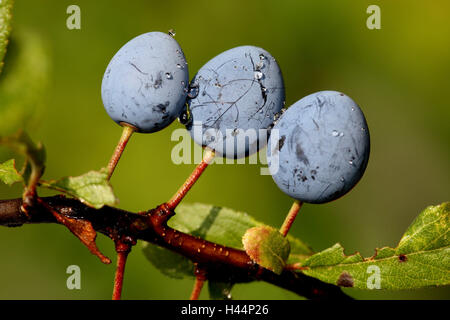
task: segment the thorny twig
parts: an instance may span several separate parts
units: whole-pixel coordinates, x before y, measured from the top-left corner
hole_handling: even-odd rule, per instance
[[[337,286],[325,283],[319,280],[294,271],[287,268],[279,275],[261,267],[251,260],[245,251],[227,247],[201,239],[168,227],[167,222],[175,213],[169,209],[166,204],[161,205],[154,209],[138,213],[134,213],[107,206],[97,210],[87,206],[77,200],[59,196],[41,198],[46,205],[45,207],[39,202],[28,211],[29,217],[21,209],[22,199],[0,200],[0,226],[16,227],[24,224],[47,223],[60,223],[48,209],[50,207],[67,218],[88,221],[96,231],[114,239],[126,236],[136,240],[143,240],[171,250],[184,256],[197,264],[201,264],[208,276],[208,280],[237,283],[242,283],[254,281],[264,281],[293,292],[310,299],[351,299]]]

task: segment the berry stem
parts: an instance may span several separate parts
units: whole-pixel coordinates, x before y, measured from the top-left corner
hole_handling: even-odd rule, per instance
[[[131,249],[130,245],[121,242],[117,242],[116,245],[117,259],[117,263],[113,291],[112,300],[120,300],[122,291],[124,275],[125,267],[128,255]]]
[[[206,281],[207,277],[206,276],[206,271],[197,264],[195,264],[195,276],[196,276],[193,289],[190,298],[190,300],[198,300],[205,281]]]
[[[291,208],[288,213],[284,222],[280,229],[280,233],[284,236],[286,237],[297,215],[303,204],[304,203],[298,200],[295,200]]]
[[[202,174],[214,158],[215,156],[215,152],[207,147],[206,149],[201,162],[197,166],[181,187],[179,189],[172,197],[167,203],[167,208],[172,211],[175,209],[185,196]]]
[[[132,135],[136,130],[136,128],[135,127],[125,123],[120,123],[123,127],[122,135],[110,160],[107,167],[108,171],[108,176],[107,178],[109,181],[123,153],[126,146]]]

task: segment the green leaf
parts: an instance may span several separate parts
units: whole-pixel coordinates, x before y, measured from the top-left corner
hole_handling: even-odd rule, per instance
[[[35,144],[26,132],[20,130],[15,134],[10,136],[4,137],[0,137],[0,143],[12,149],[17,153],[24,155],[26,159],[26,164],[23,176],[25,183],[28,184],[29,179],[32,174],[38,180],[42,175],[45,169],[46,153],[44,146],[40,143]]]
[[[17,182],[20,182],[24,180],[17,170],[15,166],[15,161],[16,160],[12,159],[0,164],[0,181],[1,181],[6,184],[11,185]]]
[[[117,204],[117,200],[113,192],[113,190],[107,178],[108,176],[106,168],[99,171],[92,171],[77,177],[65,177],[59,180],[47,181],[41,181],[41,186],[59,191],[67,194],[94,208],[98,209],[106,205],[113,206]]]
[[[448,234],[450,225],[449,224],[450,202],[441,204],[440,206],[431,206],[425,209],[414,221],[401,239],[397,249],[397,254],[406,254],[434,250],[449,246],[449,241]]]
[[[246,231],[251,228],[265,225],[252,217],[246,213],[223,207],[216,206],[198,203],[192,204],[181,204],[176,211],[176,215],[169,220],[168,225],[180,231],[194,235],[206,240],[237,249],[243,249],[242,238]],[[313,253],[311,249],[300,240],[288,235],[287,238],[291,244],[291,253],[309,255]]]
[[[301,266],[302,272],[308,275],[329,283],[362,289],[374,289],[378,278],[379,288],[392,290],[401,289],[407,289],[450,284],[450,251],[448,234],[449,230],[449,222],[450,202],[435,206],[430,206],[421,213],[407,230],[396,248],[385,247],[377,250],[374,256],[365,259],[358,253],[349,256],[345,256],[343,247],[339,244],[333,246],[308,258]]]
[[[5,56],[8,43],[8,39],[11,31],[12,11],[13,4],[13,0],[2,0],[0,3],[0,75],[2,70],[4,56]]]
[[[277,274],[281,274],[286,263],[290,250],[289,242],[277,229],[266,226],[261,226],[257,227],[254,227],[247,230],[242,239],[243,244],[246,252],[254,261],[263,267],[272,271]]]
[[[159,270],[165,275],[172,278],[179,279],[190,277],[194,278],[194,265],[192,262],[181,255],[161,247],[151,244],[147,242],[143,242],[143,252],[147,259]]]
[[[0,136],[4,136],[12,134],[21,128],[25,128],[31,131],[40,120],[45,103],[49,87],[50,61],[46,46],[40,36],[34,32],[28,31],[14,32],[11,36],[7,54],[5,58],[5,64],[3,73],[0,77],[0,118],[2,121],[0,128]]]
[[[169,220],[168,225],[175,229],[201,238],[206,240],[230,247],[243,250],[242,237],[248,229],[265,225],[245,213],[222,207],[197,203],[193,204],[181,204],[176,211],[176,215]],[[143,249],[145,254],[149,261],[163,273],[183,277],[187,275],[193,275],[193,266],[191,261],[179,255],[181,260],[174,260],[173,255],[178,255],[166,249],[159,249],[164,251],[162,252],[153,253],[156,246],[152,244],[145,244]],[[313,253],[311,249],[301,241],[288,235],[287,238],[291,244],[291,255],[295,255],[294,261],[299,261],[298,257],[305,257],[309,256]],[[187,261],[184,264],[179,261]]]
[[[239,249],[243,249],[241,240],[243,235],[247,229],[261,224],[247,214],[226,208],[215,206],[197,203],[193,204],[182,204],[177,208],[176,215],[169,220],[168,225],[182,232],[188,233],[206,240],[227,246]]]
[[[231,294],[231,290],[234,284],[225,282],[208,281],[208,289],[211,301],[212,300],[231,300],[232,298]]]

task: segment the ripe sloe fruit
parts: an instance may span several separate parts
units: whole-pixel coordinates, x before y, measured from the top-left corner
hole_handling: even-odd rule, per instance
[[[273,122],[275,117],[283,107],[285,98],[283,77],[276,61],[266,50],[252,46],[241,46],[226,51],[213,58],[200,69],[191,82],[191,93],[193,89],[195,93],[188,96],[188,103],[191,114],[191,124],[187,127],[192,137],[197,144],[215,149],[216,154],[230,158],[241,158],[256,152],[267,143],[267,138],[260,140],[259,130],[268,128]]]
[[[177,42],[167,34],[159,32],[150,32],[138,36],[128,42],[117,52],[108,65],[102,81],[102,98],[105,109],[111,118],[118,123],[122,122],[133,125],[138,131],[147,133],[161,130],[170,124],[181,112],[185,103],[187,94],[187,87],[189,79],[187,64],[183,53]]]
[[[323,91],[306,96],[287,109],[273,129],[267,152],[268,160],[273,179],[281,190],[293,198],[307,203],[325,203],[336,199],[345,194],[355,186],[362,176],[368,163],[370,148],[369,132],[365,118],[361,110],[353,100],[342,93],[334,91]],[[273,165],[274,161],[278,161],[279,166]],[[278,135],[274,134],[274,130],[278,130]],[[280,139],[272,142],[271,139]]]

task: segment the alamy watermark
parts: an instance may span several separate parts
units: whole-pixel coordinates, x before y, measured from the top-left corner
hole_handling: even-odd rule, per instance
[[[70,15],[66,18],[66,27],[70,30],[77,30],[81,29],[81,10],[79,6],[77,5],[69,5],[66,10],[66,13]]]
[[[79,266],[77,265],[69,265],[66,270],[66,273],[71,275],[67,278],[66,283],[66,285],[69,290],[73,290],[75,289],[80,290],[81,288],[81,270]]]
[[[379,6],[377,5],[369,5],[367,8],[366,13],[371,15],[367,18],[366,23],[366,25],[368,29],[372,30],[377,29],[381,29],[381,10]]]
[[[216,151],[216,157],[210,162],[216,164],[260,164],[264,166],[260,168],[260,175],[268,175],[277,173],[279,168],[278,152],[272,152],[269,164],[266,154],[266,145],[270,150],[278,151],[279,133],[278,129],[273,129],[269,132],[269,129],[226,129],[224,135],[220,130],[212,128],[204,130],[201,122],[194,122],[191,131],[193,136],[185,129],[180,128],[173,131],[170,140],[179,142],[172,148],[171,155],[171,159],[174,164],[197,164],[202,161],[204,150],[195,144],[200,143]],[[271,135],[271,146],[267,146],[269,133]]]
[[[367,280],[366,284],[368,289],[381,289],[381,271],[379,267],[375,265],[370,265],[369,267],[368,265],[366,272],[370,275]]]

